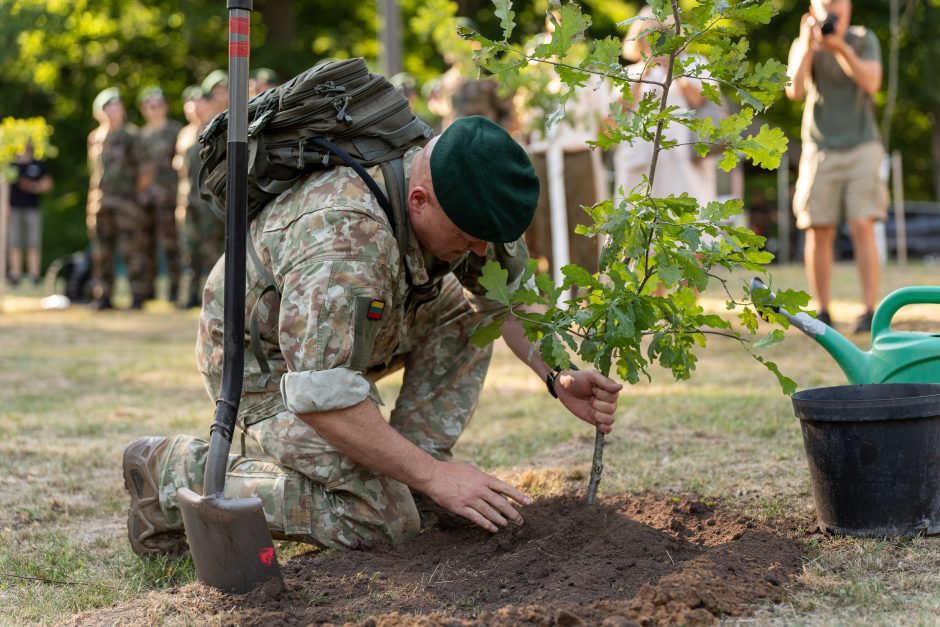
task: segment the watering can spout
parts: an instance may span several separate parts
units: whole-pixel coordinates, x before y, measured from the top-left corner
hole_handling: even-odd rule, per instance
[[[870,382],[871,354],[861,350],[847,338],[828,325],[802,312],[792,316],[781,311],[788,318],[791,324],[819,343],[833,358],[842,370],[850,383],[859,384]]]
[[[791,324],[816,341],[832,356],[844,373],[849,381],[854,384],[870,383],[871,361],[871,354],[863,351],[829,325],[803,312],[793,315],[782,309],[773,308],[787,318]],[[751,279],[751,291],[769,289],[758,277]],[[773,298],[775,294],[771,293],[769,297]]]

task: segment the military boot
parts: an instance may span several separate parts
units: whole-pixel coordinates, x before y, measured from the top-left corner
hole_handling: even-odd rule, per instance
[[[134,441],[125,450],[123,458],[123,470],[125,486],[131,497],[130,507],[128,511],[128,535],[132,550],[140,556],[167,555],[177,556],[185,553],[188,549],[184,532],[180,529],[171,529],[160,506],[158,482],[160,457],[166,450],[169,439],[162,437],[144,437]]]

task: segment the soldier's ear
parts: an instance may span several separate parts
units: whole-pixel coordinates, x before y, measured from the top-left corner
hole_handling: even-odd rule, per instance
[[[412,212],[422,213],[428,209],[431,197],[427,189],[419,185],[412,188],[408,195],[408,204]]]

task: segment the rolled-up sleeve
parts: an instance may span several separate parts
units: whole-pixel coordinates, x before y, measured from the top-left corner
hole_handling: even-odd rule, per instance
[[[280,246],[289,251],[275,270],[283,279],[278,326],[278,340],[287,368],[279,383],[285,406],[295,413],[310,413],[343,409],[357,404],[369,396],[371,385],[363,375],[376,337],[384,323],[380,310],[391,305],[393,277],[397,274],[398,258],[394,237],[388,227],[362,211],[330,209],[310,214],[287,229]]]
[[[342,367],[332,369],[320,371],[288,372],[281,378],[280,387],[285,406],[295,414],[302,414],[338,410],[353,406],[369,397],[370,385],[360,372]]]

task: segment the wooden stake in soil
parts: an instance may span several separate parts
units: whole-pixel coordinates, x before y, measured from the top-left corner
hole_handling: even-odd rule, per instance
[[[602,463],[604,444],[604,435],[599,428],[596,431],[592,468],[587,495],[587,503],[592,506],[596,500],[596,494],[603,470],[603,463]]]

